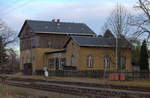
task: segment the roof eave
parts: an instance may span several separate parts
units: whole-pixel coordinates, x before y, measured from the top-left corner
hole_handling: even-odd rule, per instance
[[[48,51],[44,53],[46,54],[57,53],[62,53],[67,51],[64,49],[61,50],[52,51]]]
[[[111,46],[103,45],[78,45],[81,47],[91,47],[104,48],[115,48],[115,46]],[[130,49],[132,47],[119,47],[122,48],[129,48]]]
[[[83,33],[74,33],[62,32],[41,32],[37,31],[33,31],[31,32],[35,33],[39,34],[37,33],[42,34],[56,34],[69,35],[92,35],[93,36],[97,34],[93,34]]]

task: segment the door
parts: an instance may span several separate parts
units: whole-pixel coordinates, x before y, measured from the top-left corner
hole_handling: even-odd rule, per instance
[[[56,64],[55,62],[56,66],[56,70],[59,70],[59,58],[56,58]]]
[[[32,63],[25,63],[24,66],[24,70],[23,70],[25,75],[32,75]]]

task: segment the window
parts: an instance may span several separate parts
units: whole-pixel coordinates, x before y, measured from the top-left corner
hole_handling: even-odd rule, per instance
[[[35,56],[32,56],[32,60],[34,61],[35,60]]]
[[[35,38],[32,38],[31,41],[32,48],[36,48],[36,43],[35,45],[36,41],[35,43]]]
[[[27,62],[25,63],[32,63],[30,61],[30,57],[27,57]]]
[[[30,61],[28,62],[32,63],[32,56],[30,56]]]
[[[25,41],[23,39],[21,44],[22,48],[23,50],[25,47]]]
[[[104,60],[104,68],[110,68],[110,58],[109,57],[105,57]]]
[[[52,44],[51,41],[48,41],[48,48],[52,48]]]
[[[126,57],[122,56],[121,55],[120,62],[120,67],[121,69],[125,69],[126,65]]]
[[[22,57],[22,65],[24,65],[24,57]]]
[[[35,60],[35,56],[30,56],[30,63],[33,63],[31,62]]]
[[[54,68],[54,59],[49,59],[49,64],[50,68]]]
[[[92,56],[88,56],[87,61],[88,68],[89,66],[90,68],[93,67],[93,57]]]
[[[32,48],[38,48],[39,46],[39,38],[37,37],[33,38],[32,37],[31,42]]]
[[[71,61],[71,66],[75,66],[75,60],[74,62],[75,59],[73,55],[72,54]]]
[[[65,58],[61,58],[61,65],[62,67],[66,66],[66,59]]]

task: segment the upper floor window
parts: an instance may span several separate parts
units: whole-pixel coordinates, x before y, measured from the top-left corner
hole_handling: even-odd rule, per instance
[[[88,68],[89,67],[93,67],[93,57],[92,56],[88,56],[87,61]]]
[[[48,41],[48,48],[52,48],[52,44],[51,41]]]
[[[39,38],[37,37],[33,38],[32,37],[31,42],[32,48],[36,48],[39,47]]]
[[[22,65],[24,65],[24,57],[22,57]]]
[[[71,61],[71,66],[75,66],[75,58],[72,54]]]
[[[107,55],[104,59],[104,68],[110,68],[110,59]]]

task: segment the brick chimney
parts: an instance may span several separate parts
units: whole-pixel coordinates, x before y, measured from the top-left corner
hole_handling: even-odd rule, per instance
[[[60,19],[57,19],[57,25],[60,25]]]

